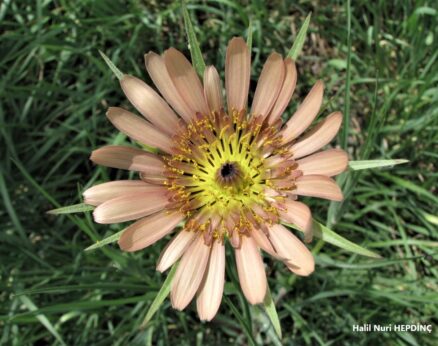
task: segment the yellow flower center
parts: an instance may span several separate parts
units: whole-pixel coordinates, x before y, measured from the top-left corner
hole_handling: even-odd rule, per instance
[[[269,176],[270,170],[265,167],[264,158],[278,151],[280,139],[276,137],[276,129],[263,125],[262,118],[253,117],[247,121],[245,112],[233,112],[232,116],[214,113],[207,116],[198,114],[195,120],[180,131],[174,139],[174,146],[175,154],[170,157],[165,157],[168,177],[166,184],[171,194],[171,199],[175,204],[171,207],[177,207],[181,211],[192,217],[193,228],[200,229],[206,229],[210,225],[212,216],[218,217],[223,226],[221,231],[215,231],[214,237],[229,235],[230,229],[225,225],[228,219],[235,220],[230,224],[249,225],[248,217],[255,222],[262,220],[260,215],[264,215],[271,220],[278,212],[266,201],[265,190],[270,185]],[[254,213],[254,207],[260,213]]]

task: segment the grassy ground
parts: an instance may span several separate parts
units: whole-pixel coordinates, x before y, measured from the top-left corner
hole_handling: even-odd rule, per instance
[[[82,250],[95,241],[120,230],[121,226],[95,225],[88,214],[63,217],[46,215],[46,211],[58,206],[79,203],[81,190],[93,183],[127,176],[123,172],[95,167],[88,160],[90,151],[104,144],[126,142],[107,121],[104,114],[109,105],[128,105],[115,78],[99,56],[98,49],[102,50],[125,72],[148,79],[143,67],[143,54],[150,50],[161,51],[172,45],[188,53],[179,2],[143,1],[2,1],[0,8],[0,124],[1,144],[0,188],[3,205],[0,211],[0,344],[9,345],[152,345],[279,344],[266,316],[256,307],[248,307],[238,292],[230,286],[217,318],[211,323],[199,323],[193,306],[182,313],[172,310],[167,300],[147,329],[139,332],[138,327],[165,277],[154,270],[155,262],[165,241],[140,253],[126,254],[111,246],[89,253]],[[222,69],[226,43],[232,36],[245,34],[250,18],[253,24],[253,77],[259,73],[261,64],[271,50],[286,53],[308,12],[313,13],[307,41],[298,62],[299,84],[288,115],[318,77],[326,83],[325,112],[346,109],[351,118],[347,144],[352,158],[407,158],[409,163],[390,170],[372,170],[349,176],[345,189],[351,196],[341,208],[322,202],[309,201],[318,220],[329,222],[338,233],[381,254],[385,260],[373,260],[351,254],[329,245],[316,250],[317,270],[310,278],[295,278],[281,265],[266,258],[270,284],[282,324],[284,345],[433,345],[438,333],[437,207],[438,119],[438,31],[437,10],[432,8],[434,1],[353,1],[351,7],[342,1],[268,1],[216,1],[190,2],[189,7],[206,61]],[[434,333],[393,332],[389,333],[352,333],[352,324],[434,324]]]

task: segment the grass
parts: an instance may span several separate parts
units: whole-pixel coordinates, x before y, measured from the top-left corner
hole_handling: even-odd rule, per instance
[[[109,105],[128,105],[115,77],[98,54],[101,49],[123,71],[149,80],[143,68],[143,54],[151,50],[160,52],[173,45],[189,56],[179,2],[135,1],[61,1],[4,1],[0,6],[0,126],[1,144],[0,189],[3,206],[0,210],[0,344],[9,345],[169,345],[280,344],[266,315],[257,307],[249,307],[232,283],[237,279],[232,261],[227,271],[229,282],[219,314],[212,323],[199,323],[193,305],[184,312],[172,310],[167,299],[145,329],[138,329],[166,277],[156,272],[154,266],[164,242],[136,254],[125,254],[112,244],[89,253],[82,251],[96,241],[119,231],[121,226],[94,225],[89,213],[58,216],[46,214],[47,210],[80,202],[81,190],[97,182],[126,177],[127,173],[93,166],[88,159],[91,150],[108,143],[122,143],[126,141],[107,121],[104,114]],[[318,270],[308,278],[293,277],[282,265],[266,258],[270,287],[283,329],[283,345],[320,345],[434,345],[438,332],[437,209],[438,117],[438,32],[437,11],[430,1],[407,2],[325,1],[315,8],[312,1],[215,1],[189,2],[188,7],[206,63],[222,69],[226,44],[232,36],[245,34],[252,22],[253,77],[258,75],[264,60],[272,49],[286,55],[308,13],[313,12],[307,38],[298,62],[299,81],[288,117],[318,77],[326,83],[324,111],[347,110],[350,126],[339,138],[355,160],[408,158],[409,163],[390,169],[365,170],[344,176],[341,181],[348,198],[341,206],[322,201],[309,200],[316,219],[328,222],[338,234],[381,254],[384,260],[362,258],[321,242],[313,244]],[[396,332],[386,333],[352,333],[352,324],[433,324],[433,333]]]

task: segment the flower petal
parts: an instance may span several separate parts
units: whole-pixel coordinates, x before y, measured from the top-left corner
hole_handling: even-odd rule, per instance
[[[204,92],[205,98],[211,111],[219,112],[223,107],[222,88],[220,78],[218,72],[214,66],[207,66],[204,72]]]
[[[139,112],[155,126],[171,136],[175,134],[175,132],[178,128],[178,118],[171,108],[168,105],[153,89],[141,80],[135,77],[127,75],[124,75],[120,83],[125,94],[129,100]]]
[[[160,191],[135,193],[118,197],[105,202],[101,204],[94,210],[93,214],[95,222],[105,224],[124,222],[141,218],[147,216],[163,209],[169,203],[167,195],[167,189],[163,187]]]
[[[169,242],[166,247],[162,252],[158,261],[156,269],[160,272],[164,272],[174,264],[183,254],[194,240],[196,233],[183,230]]]
[[[154,52],[150,52],[145,55],[145,64],[148,72],[155,85],[166,100],[181,117],[188,123],[195,115],[195,110],[191,109],[179,93],[170,76],[164,61],[164,58]]]
[[[274,257],[277,257],[275,250],[272,245],[268,238],[263,231],[257,228],[252,228],[251,233],[252,238],[253,238],[259,247],[269,254]]]
[[[205,244],[202,236],[198,236],[196,240],[191,245],[189,249],[185,252],[177,269],[171,287],[171,301],[172,305],[175,309],[182,310],[188,305],[196,293],[202,281],[208,262],[210,251],[210,247]]]
[[[195,112],[199,112],[204,115],[210,113],[204,97],[203,88],[200,80],[195,70],[191,64],[181,52],[174,48],[170,48],[164,52],[164,61],[170,76],[179,93],[191,109],[195,110]]]
[[[134,140],[138,141],[149,146],[156,147],[168,153],[171,153],[172,141],[168,136],[158,130],[145,120],[119,107],[110,107],[107,112],[107,116],[113,125],[122,132],[124,133]]]
[[[257,85],[253,100],[251,112],[253,116],[262,115],[264,119],[268,116],[278,96],[282,86],[285,74],[285,68],[282,56],[277,53],[272,53],[268,58],[264,65],[260,76]]]
[[[277,99],[271,111],[269,118],[270,125],[280,118],[287,106],[288,106],[296,86],[297,77],[297,73],[295,63],[292,59],[288,58],[284,60],[285,70],[285,75],[283,83]]]
[[[342,121],[342,114],[339,112],[334,112],[321,122],[307,135],[302,139],[293,145],[291,149],[294,159],[300,158],[310,154],[318,150],[330,142],[336,135],[341,125]]]
[[[170,233],[184,218],[184,214],[177,212],[170,212],[166,210],[162,211],[138,221],[126,228],[122,234],[118,242],[119,245],[122,250],[130,252],[137,251],[149,246]]]
[[[319,80],[312,88],[304,100],[300,105],[296,111],[285,125],[282,130],[283,140],[285,144],[296,138],[305,131],[316,117],[318,113],[322,103],[323,97],[323,91],[324,87],[323,82]]]
[[[348,156],[346,152],[340,149],[330,149],[325,151],[319,152],[302,159],[296,161],[298,165],[298,169],[302,171],[304,175],[319,175],[334,176],[344,172],[348,165]]]
[[[234,37],[228,44],[226,55],[225,72],[225,79],[228,111],[230,115],[233,109],[238,111],[245,110],[247,106],[248,93],[249,89],[250,79],[251,59],[249,49],[242,37]]]
[[[141,180],[120,180],[118,181],[113,181],[100,184],[93,186],[85,191],[83,194],[84,202],[91,205],[97,206],[111,199],[122,196],[127,194],[131,194],[137,192],[153,192],[162,191],[162,187],[156,185],[152,185],[148,184]]]
[[[298,275],[307,276],[313,272],[315,264],[313,255],[299,239],[282,225],[278,224],[270,227],[270,239],[276,250],[279,255],[288,259],[284,262],[291,271]]]
[[[156,155],[144,151],[140,149],[123,146],[106,146],[93,151],[91,155],[90,160],[97,164],[102,165],[107,167],[123,169],[143,172],[146,174],[157,175],[161,175],[164,171],[165,166],[162,160]]]
[[[204,280],[201,286],[197,300],[197,309],[200,319],[204,321],[209,321],[213,319],[219,309],[222,298],[225,279],[225,248],[224,244],[218,241],[214,241],[211,252],[208,267],[206,271]]]
[[[295,225],[304,233],[305,241],[310,242],[313,236],[312,225],[312,217],[311,212],[308,206],[301,202],[294,201],[287,198],[284,202],[286,209],[285,211],[280,211],[280,218],[284,221]]]
[[[250,237],[243,237],[242,239],[240,248],[235,249],[236,261],[240,285],[245,296],[249,303],[254,304],[262,303],[266,294],[267,286],[267,281],[263,262],[255,241]]]
[[[334,180],[324,175],[305,175],[307,176],[302,176],[296,179],[295,183],[296,187],[294,193],[298,195],[315,197],[322,198],[335,201],[343,201],[343,195],[341,190]]]

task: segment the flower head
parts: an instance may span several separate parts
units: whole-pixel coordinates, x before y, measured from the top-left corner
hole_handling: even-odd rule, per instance
[[[346,169],[348,159],[345,151],[334,149],[316,152],[332,140],[340,128],[342,117],[339,112],[332,113],[306,134],[300,137],[317,116],[323,99],[323,83],[318,81],[290,119],[283,125],[281,116],[288,105],[295,88],[297,75],[294,62],[276,53],[271,54],[263,67],[249,113],[247,109],[251,66],[249,49],[242,38],[233,38],[227,47],[225,75],[226,104],[225,108],[219,74],[213,66],[206,67],[202,83],[189,61],[176,49],[170,48],[161,56],[150,52],[145,57],[146,68],[161,96],[141,80],[125,75],[121,80],[121,86],[127,97],[144,119],[121,108],[109,108],[107,115],[114,126],[134,140],[159,149],[159,155],[131,147],[107,146],[92,152],[91,161],[106,166],[140,172],[140,179],[109,182],[95,186],[84,192],[85,202],[97,206],[94,212],[95,221],[104,224],[138,220],[124,230],[118,243],[123,251],[135,251],[145,248],[173,231],[180,222],[185,224],[163,251],[156,267],[161,273],[180,260],[171,288],[171,304],[178,309],[184,309],[197,293],[197,307],[201,320],[212,320],[221,303],[225,277],[225,242],[229,242],[234,249],[241,288],[250,304],[262,303],[268,287],[260,249],[280,260],[295,274],[306,276],[314,271],[314,259],[307,247],[281,223],[291,223],[304,232],[305,240],[311,241],[312,221],[310,209],[297,200],[297,196],[310,196],[339,201],[344,197],[332,177]]]

